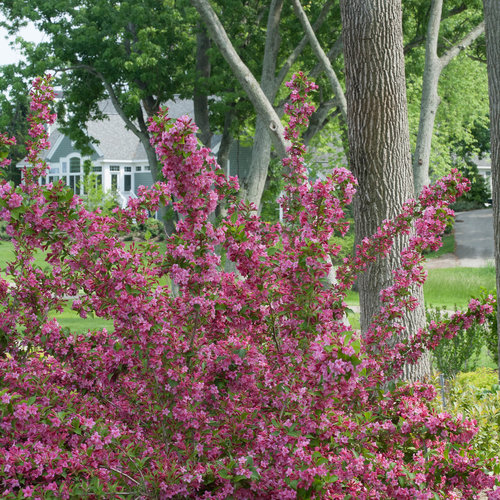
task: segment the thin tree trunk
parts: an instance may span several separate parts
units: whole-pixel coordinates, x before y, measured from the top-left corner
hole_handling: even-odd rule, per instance
[[[202,143],[207,147],[211,148],[212,132],[210,126],[208,107],[208,98],[205,92],[199,90],[199,85],[196,85],[193,98],[195,121],[200,131],[198,135]],[[196,66],[197,78],[209,78],[211,71],[210,60],[207,53],[210,46],[210,40],[203,25],[199,25],[196,37]]]
[[[213,10],[208,0],[191,0],[191,2],[196,9],[203,20],[212,39],[217,45],[222,55],[231,68],[235,76],[247,94],[257,113],[265,121],[268,132],[280,158],[286,157],[286,150],[289,144],[284,138],[284,129],[279,118],[272,105],[266,97],[259,84],[251,72],[241,59],[235,50],[216,14]]]
[[[268,119],[258,114],[256,121],[255,137],[253,143],[252,158],[249,171],[243,183],[240,195],[249,201],[254,203],[259,210],[268,173],[271,150],[271,138],[267,128]],[[272,106],[279,86],[276,84],[276,66],[280,42],[279,29],[280,18],[284,0],[272,0],[267,23],[267,32],[260,88]]]
[[[373,234],[384,219],[392,218],[398,214],[404,202],[412,196],[413,189],[405,81],[401,8],[401,0],[340,0],[341,8],[346,78],[346,95],[348,107],[348,132],[351,168],[359,183],[357,194],[354,201],[356,243]],[[400,265],[399,253],[408,240],[401,238],[396,241],[389,258],[376,260],[359,279],[361,314],[361,328],[363,332],[367,330],[373,316],[380,308],[379,292],[392,283],[392,270]],[[421,306],[404,318],[407,334],[411,336],[424,326],[425,318],[422,297],[420,293]],[[405,377],[411,379],[422,378],[430,374],[430,362],[427,354],[417,366],[407,368]]]
[[[484,30],[484,23],[479,23],[466,37],[440,57],[437,52],[443,0],[432,0],[427,32],[425,63],[422,90],[420,119],[413,162],[414,187],[416,197],[421,192],[422,188],[430,182],[429,175],[429,168],[432,138],[435,119],[440,100],[438,94],[438,87],[439,79],[443,69],[448,65],[451,60],[480,36]]]
[[[292,2],[295,12],[301,23],[311,46],[316,56],[322,65],[334,94],[337,105],[344,119],[347,120],[347,105],[344,93],[336,74],[331,64],[329,59],[323,50],[318,41],[314,31],[308,20],[307,16],[302,7],[300,0],[292,0]]]
[[[489,91],[490,109],[491,158],[493,211],[496,275],[497,301],[500,296],[500,0],[483,0],[486,38],[486,47]],[[497,306],[497,333],[499,340],[498,348],[500,353],[500,308]],[[500,362],[499,364],[499,382],[500,380]]]

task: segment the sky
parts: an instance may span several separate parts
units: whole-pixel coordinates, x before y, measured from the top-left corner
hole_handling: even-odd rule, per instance
[[[9,41],[14,41],[16,37],[7,37],[7,31],[3,28],[0,27],[0,65],[15,63],[21,59],[21,55],[18,49],[14,48],[9,45]],[[19,36],[20,36],[29,41],[38,43],[42,41],[44,35],[38,31],[36,29],[33,25],[29,25],[20,31]]]

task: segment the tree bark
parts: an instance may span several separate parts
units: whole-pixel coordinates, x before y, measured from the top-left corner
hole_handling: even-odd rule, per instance
[[[191,0],[191,2],[198,12],[203,20],[212,39],[217,45],[222,55],[231,68],[235,76],[247,94],[257,113],[265,123],[266,128],[268,132],[280,158],[285,157],[288,143],[284,138],[284,129],[279,118],[272,105],[266,97],[259,84],[251,72],[241,59],[235,50],[216,14],[207,0]]]
[[[499,0],[483,0],[485,24],[488,77],[490,109],[491,160],[493,213],[496,276],[497,298],[500,298],[500,4]],[[497,332],[499,340],[498,348],[500,352],[500,308],[497,306]],[[500,364],[499,366],[499,382],[500,380]]]
[[[357,244],[374,233],[384,220],[396,216],[406,200],[412,197],[413,189],[405,80],[401,7],[401,0],[340,0],[341,9],[346,79],[346,94],[348,109],[348,134],[351,170],[360,183],[354,201],[354,213]],[[393,250],[388,258],[376,260],[359,279],[362,332],[366,332],[373,316],[380,308],[379,292],[392,283],[392,270],[400,265],[399,255],[408,238],[400,238],[395,243]],[[426,324],[421,292],[420,307],[415,311],[406,315],[403,322],[410,337]],[[430,374],[430,361],[428,355],[423,357],[420,363],[405,369],[405,378],[412,379],[422,378]]]
[[[271,137],[268,131],[267,119],[259,114],[257,117],[250,169],[243,183],[241,193],[242,197],[254,203],[259,210],[268,173],[271,151]],[[272,0],[268,17],[266,38],[260,88],[272,107],[279,86],[276,82],[276,67],[279,47],[280,43],[279,26],[283,4],[283,0]]]
[[[195,85],[195,89],[193,99],[195,121],[200,131],[198,135],[201,141],[206,147],[210,148],[213,134],[210,127],[208,107],[208,98],[205,91],[199,92],[199,85]],[[196,37],[196,66],[197,78],[209,78],[211,71],[211,66],[207,51],[210,47],[210,40],[207,34],[204,26],[200,24]]]
[[[427,30],[426,50],[419,125],[413,163],[414,187],[416,197],[421,192],[422,188],[430,182],[429,175],[429,164],[434,123],[440,100],[438,94],[438,84],[441,73],[451,60],[480,36],[484,30],[484,23],[479,23],[466,37],[439,58],[437,51],[443,0],[432,0],[429,20]]]
[[[318,41],[314,31],[308,20],[307,16],[302,7],[300,0],[292,0],[293,6],[296,14],[300,21],[308,39],[312,49],[323,67],[335,97],[336,103],[344,119],[347,120],[347,105],[344,93],[336,74],[327,55],[326,55]]]

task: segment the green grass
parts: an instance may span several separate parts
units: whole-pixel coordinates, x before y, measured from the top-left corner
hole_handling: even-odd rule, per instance
[[[496,289],[495,272],[494,266],[485,266],[487,267],[476,268],[456,267],[452,268],[432,269],[428,271],[428,278],[424,286],[424,295],[426,304],[436,306],[445,306],[449,308],[457,307],[462,308],[466,306],[472,297],[476,297],[480,295],[482,288],[490,291]]]
[[[113,323],[112,321],[90,315],[86,318],[82,318],[67,305],[62,313],[57,313],[55,312],[50,316],[56,318],[62,327],[68,327],[72,332],[83,333],[89,330],[99,330],[103,328],[107,328],[109,332],[114,330]]]
[[[0,272],[5,274],[6,267],[8,263],[12,262],[15,258],[14,249],[13,244],[9,241],[4,241],[0,240]],[[37,252],[35,255],[35,263],[43,268],[45,264],[45,255],[41,252]]]
[[[471,298],[479,296],[483,288],[489,291],[494,291],[496,287],[495,274],[495,269],[492,265],[486,267],[476,268],[458,267],[435,269],[428,270],[428,278],[424,285],[424,296],[426,304],[432,306],[445,306],[449,309],[456,307],[463,308],[468,304]],[[348,305],[359,305],[359,295],[357,292],[349,291],[345,300]]]

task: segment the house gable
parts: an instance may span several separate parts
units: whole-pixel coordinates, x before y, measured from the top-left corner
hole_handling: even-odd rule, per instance
[[[48,163],[59,163],[62,157],[63,159],[75,154],[81,156],[81,153],[73,145],[71,140],[67,136],[63,136],[61,141],[59,143],[50,154],[47,158]],[[91,157],[91,161],[95,161],[100,158],[93,146],[94,151]]]

